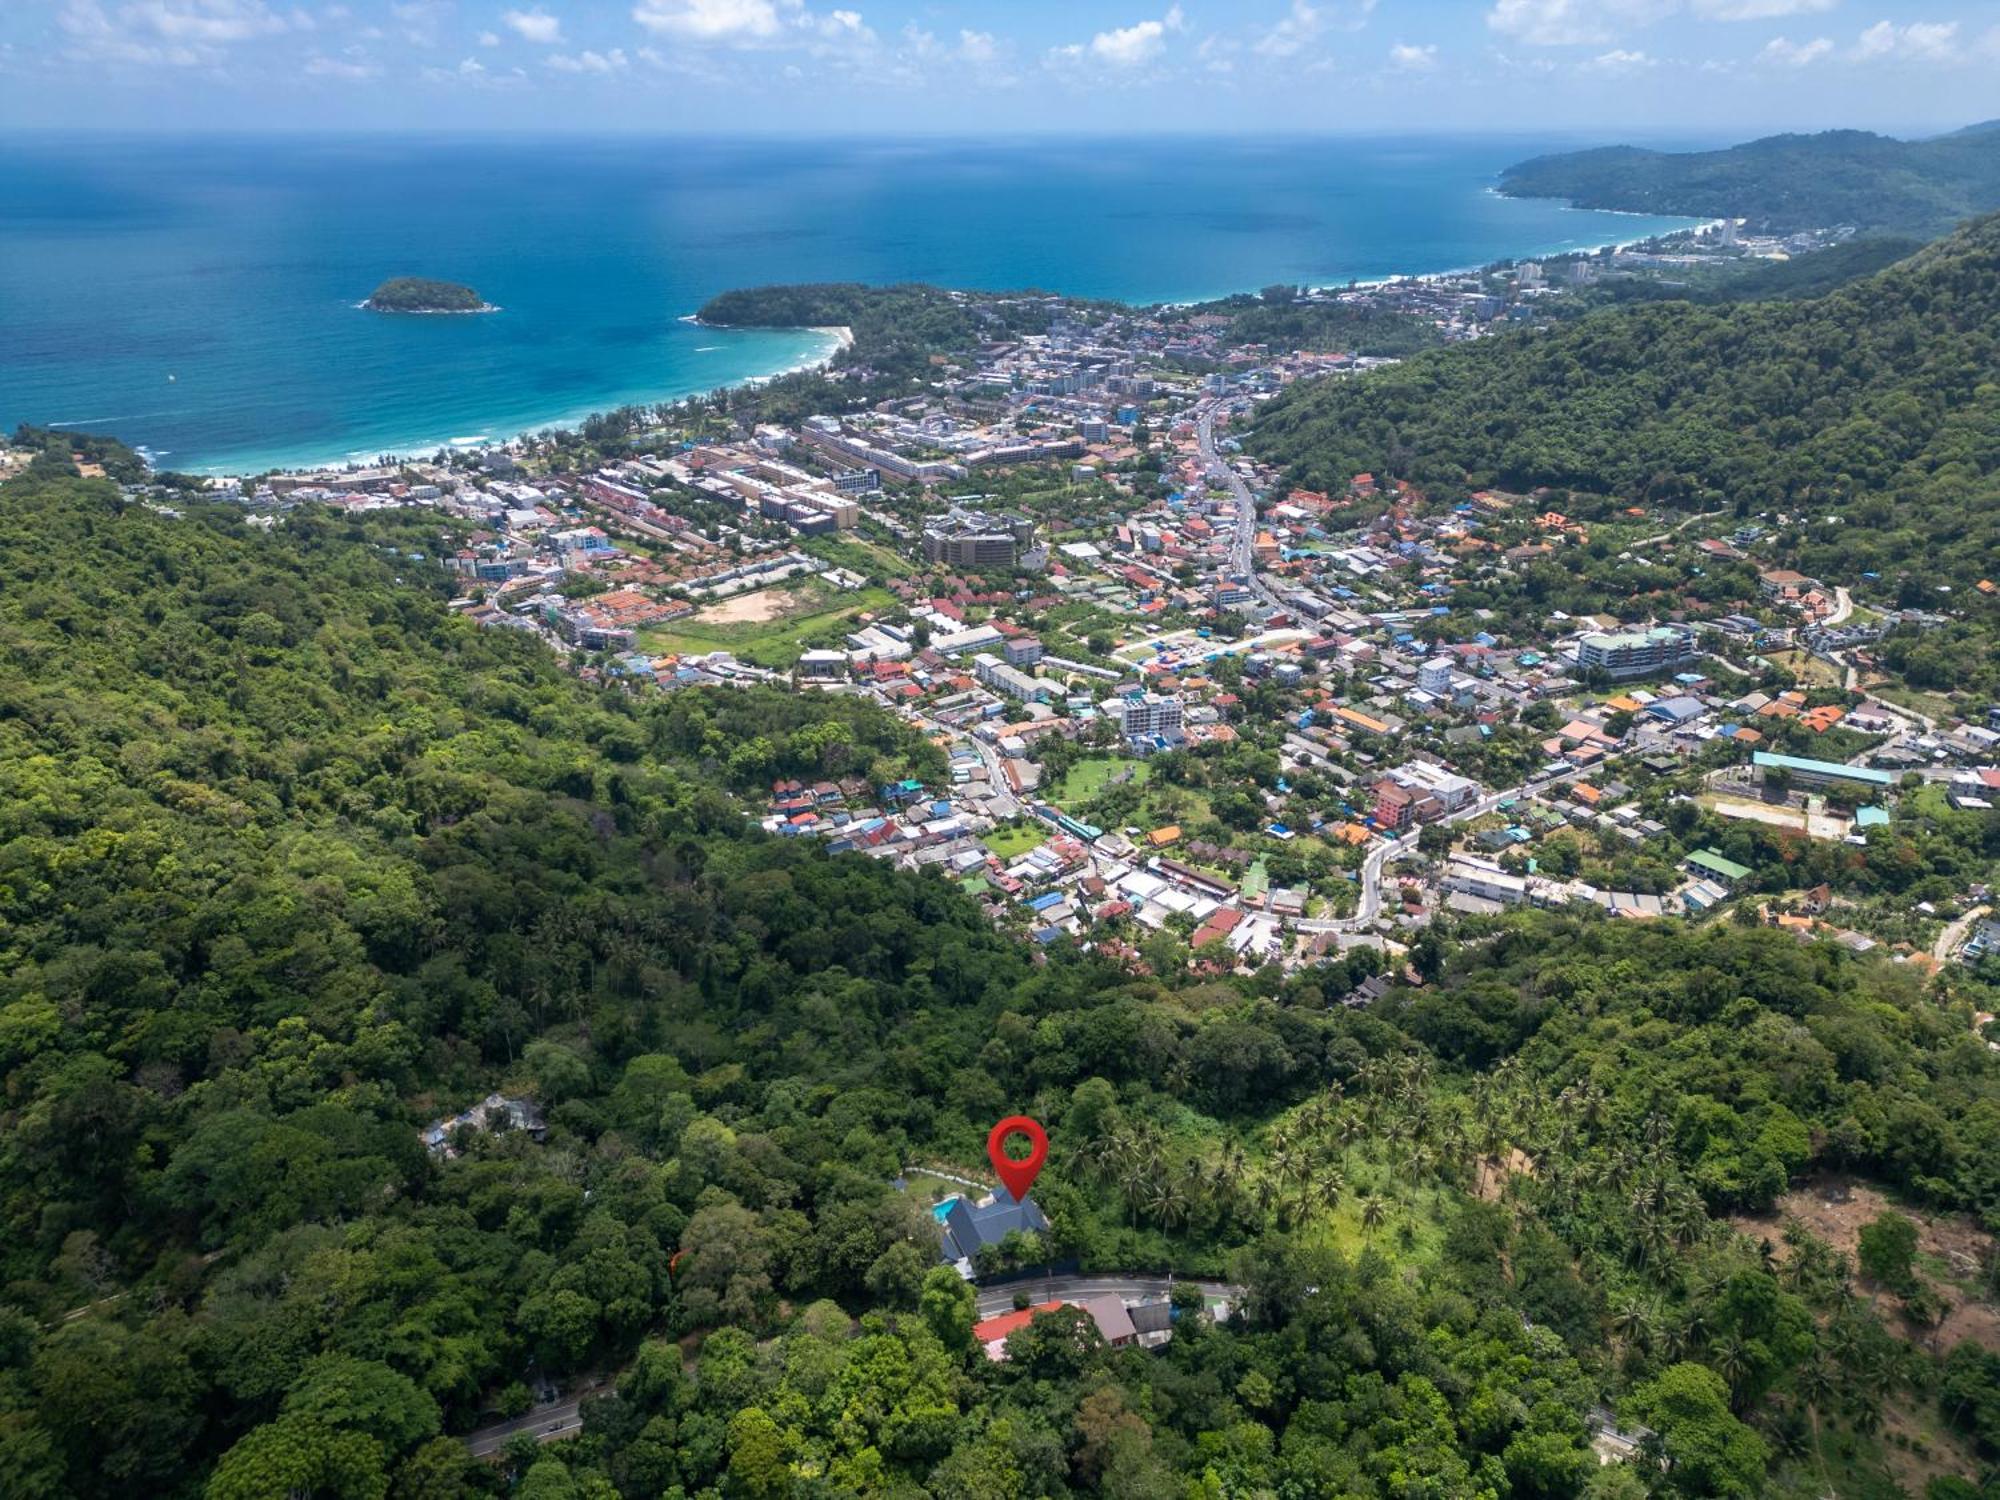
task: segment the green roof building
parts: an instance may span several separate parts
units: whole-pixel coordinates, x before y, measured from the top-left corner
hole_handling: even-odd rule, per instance
[[[1723,856],[1711,849],[1705,849],[1688,855],[1685,860],[1686,865],[1701,874],[1709,876],[1729,886],[1733,886],[1750,876],[1752,872],[1750,868]]]
[[[1895,775],[1888,771],[1760,751],[1753,754],[1753,766],[1762,774],[1778,768],[1786,771],[1795,783],[1802,786],[1822,786],[1841,785],[1857,789],[1887,790],[1895,784]]]

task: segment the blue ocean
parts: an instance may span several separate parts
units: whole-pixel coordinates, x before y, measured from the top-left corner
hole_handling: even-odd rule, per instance
[[[1318,284],[1446,269],[1645,236],[1686,222],[1503,199],[1490,190],[1502,166],[1573,142],[1496,139],[879,141],[694,141],[682,139],[127,138],[25,137],[0,142],[0,422],[76,425],[144,446],[163,466],[214,473],[351,459],[503,437],[629,402],[668,399],[787,369],[823,356],[829,340],[811,332],[722,333],[685,320],[710,295],[739,285],[808,280],[920,281],[990,289],[1031,287],[1139,301],[1191,300],[1283,282]],[[466,281],[502,310],[483,316],[391,316],[357,307],[379,280],[398,273]]]

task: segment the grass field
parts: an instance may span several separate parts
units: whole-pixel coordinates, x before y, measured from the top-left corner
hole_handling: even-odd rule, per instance
[[[886,577],[901,577],[913,571],[915,564],[887,547],[864,539],[852,533],[807,538],[800,543],[800,550],[823,561],[866,575],[879,574]]]
[[[1048,832],[1038,820],[995,829],[984,836],[982,842],[992,853],[1004,862],[1010,861],[1038,847],[1047,840]]]
[[[1151,768],[1143,761],[1131,758],[1088,759],[1078,763],[1067,773],[1057,794],[1058,803],[1066,808],[1088,802],[1097,795],[1117,776],[1129,771],[1133,785],[1144,785]]]
[[[823,635],[830,636],[861,612],[882,609],[895,602],[892,594],[879,587],[841,593],[815,581],[764,592],[784,595],[772,619],[760,621],[704,619],[725,609],[726,604],[642,633],[641,648],[656,654],[702,653],[726,648],[745,661],[772,668],[789,667],[807,646]]]
[[[1769,651],[1769,659],[1790,671],[1804,684],[1838,688],[1842,682],[1842,675],[1836,668],[1805,651]]]

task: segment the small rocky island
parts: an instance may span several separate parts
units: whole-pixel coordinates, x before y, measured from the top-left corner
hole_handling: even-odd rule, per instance
[[[459,283],[418,277],[401,276],[390,278],[381,283],[362,305],[369,310],[402,313],[473,313],[496,311],[473,288]]]

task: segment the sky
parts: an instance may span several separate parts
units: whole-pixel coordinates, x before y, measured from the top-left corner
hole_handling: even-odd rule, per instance
[[[643,131],[712,134],[1323,132],[1572,132],[1637,139],[1736,139],[1777,130],[1850,126],[1916,135],[2000,116],[2000,6],[1993,0],[1001,0],[187,0],[5,0],[0,43],[0,128],[207,130]]]

